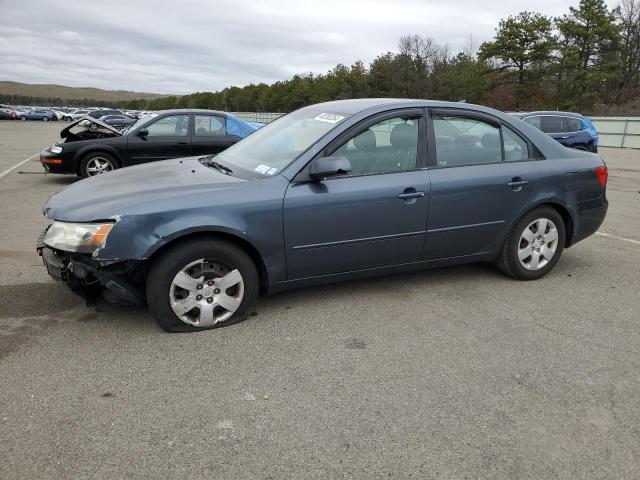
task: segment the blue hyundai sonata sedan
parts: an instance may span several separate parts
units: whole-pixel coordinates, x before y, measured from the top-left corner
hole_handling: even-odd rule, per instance
[[[477,105],[417,100],[359,99],[324,103],[303,108],[278,119],[216,156],[176,159],[124,169],[80,181],[52,197],[43,210],[52,221],[39,240],[38,249],[50,274],[88,298],[101,294],[108,299],[146,305],[163,329],[174,332],[194,331],[228,325],[245,319],[255,306],[259,291],[270,293],[296,287],[471,262],[494,262],[501,271],[518,280],[535,280],[547,274],[558,261],[564,249],[594,233],[605,219],[607,168],[598,154],[567,149],[534,127],[510,115]]]

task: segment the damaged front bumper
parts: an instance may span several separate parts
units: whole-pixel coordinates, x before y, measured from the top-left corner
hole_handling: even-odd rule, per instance
[[[89,301],[95,300],[98,295],[113,303],[127,303],[137,305],[143,305],[145,301],[144,294],[144,266],[137,262],[128,261],[118,262],[107,262],[95,260],[90,255],[67,252],[51,248],[43,243],[44,232],[38,240],[37,249],[49,274],[53,279],[64,283],[73,291]]]

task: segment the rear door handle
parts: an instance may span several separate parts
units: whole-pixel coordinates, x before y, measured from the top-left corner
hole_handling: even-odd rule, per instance
[[[402,193],[398,195],[399,200],[400,199],[408,199],[424,197],[425,196],[425,192],[410,192],[406,193]]]
[[[529,183],[528,181],[524,180],[520,177],[514,177],[511,181],[506,184],[507,186],[512,188],[516,191],[522,190],[521,189],[521,188]]]

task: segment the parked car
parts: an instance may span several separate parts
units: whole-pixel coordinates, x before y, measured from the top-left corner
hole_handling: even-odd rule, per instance
[[[88,297],[106,289],[110,296],[147,306],[166,331],[192,331],[228,325],[244,319],[252,312],[260,290],[270,293],[296,287],[468,262],[495,262],[503,272],[519,280],[536,280],[551,271],[564,250],[597,231],[609,206],[606,199],[607,167],[598,155],[564,148],[534,127],[493,109],[466,104],[414,100],[364,99],[329,102],[300,109],[271,123],[216,156],[179,159],[125,169],[78,182],[52,197],[43,210],[52,223],[46,230],[38,247],[50,274]]]
[[[132,118],[125,115],[107,115],[100,118],[101,121],[117,129],[121,129],[129,126],[135,123],[137,121]]]
[[[595,128],[590,118],[577,113],[567,112],[545,111],[535,111],[537,112],[513,113],[513,115],[518,117],[549,135],[563,145],[575,149],[588,151],[596,153],[599,141],[599,137]]]
[[[67,116],[70,121],[76,120],[86,116],[91,112],[91,110],[85,109],[80,109],[68,114]]]
[[[99,119],[105,116],[110,115],[122,115],[122,112],[120,110],[110,109],[97,109],[99,110],[94,110],[89,112],[87,115],[93,118]]]
[[[12,120],[13,118],[9,111],[2,109],[0,109],[0,120]]]
[[[61,131],[62,141],[41,152],[40,158],[45,170],[51,173],[76,174],[85,177],[128,166],[171,158],[218,153],[255,131],[257,128],[228,113],[209,110],[170,110],[148,115],[122,131],[100,120],[86,116],[72,123]]]
[[[55,121],[58,119],[54,112],[50,110],[36,109],[35,110],[25,111],[20,113],[18,118],[23,121],[30,120]]]

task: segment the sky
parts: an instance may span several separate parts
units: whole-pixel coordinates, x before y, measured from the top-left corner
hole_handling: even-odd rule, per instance
[[[399,37],[405,34],[419,34],[447,44],[453,52],[463,48],[470,38],[477,44],[490,39],[500,19],[527,9],[555,17],[567,13],[569,5],[577,5],[578,0],[445,0],[284,0],[280,1],[248,0],[128,0],[89,1],[63,0],[0,0],[0,79],[31,83],[52,83],[72,86],[178,94],[219,90],[227,86],[284,80],[300,72],[324,73],[339,63],[350,65],[359,60],[369,63],[379,54],[396,50]]]

